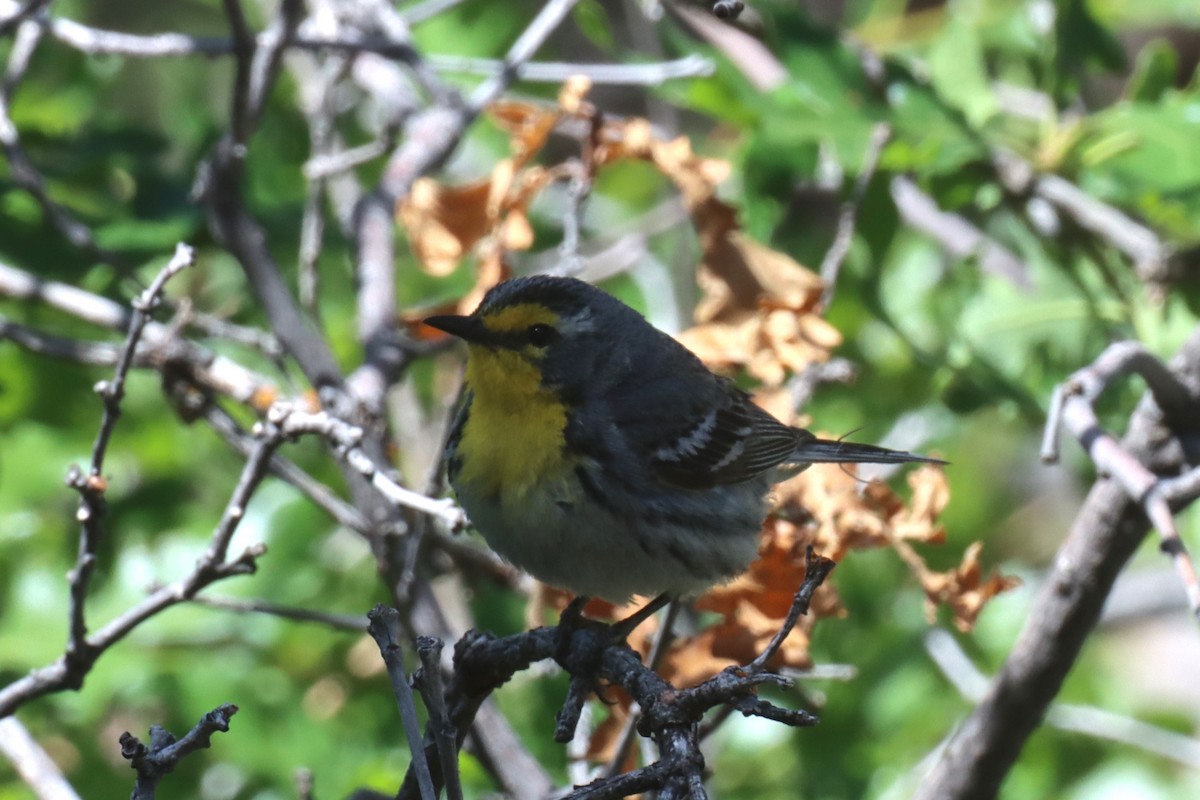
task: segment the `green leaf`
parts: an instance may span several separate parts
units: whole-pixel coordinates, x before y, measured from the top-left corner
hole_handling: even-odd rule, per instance
[[[1159,103],[1152,105],[1140,103],[1125,103],[1094,115],[1095,137],[1081,156],[1083,163],[1099,172],[1110,172],[1129,190],[1125,200],[1132,200],[1142,191],[1149,189],[1160,192],[1183,192],[1200,188],[1200,158],[1197,154],[1197,143],[1200,139],[1200,94],[1184,94],[1171,92]],[[1125,147],[1105,147],[1101,142],[1122,140],[1129,142]]]
[[[611,51],[614,47],[615,43],[608,16],[597,0],[583,0],[572,10],[571,15],[580,32],[592,42],[605,51]]]
[[[1133,72],[1126,87],[1125,95],[1129,100],[1144,102],[1158,102],[1165,92],[1173,86],[1179,69],[1179,60],[1175,49],[1165,39],[1154,39],[1147,43],[1138,54]]]
[[[932,47],[928,57],[930,78],[940,97],[953,107],[961,111],[973,127],[980,127],[997,112],[998,107],[987,72],[981,40],[976,30],[953,17]]]
[[[1109,71],[1123,70],[1126,61],[1123,48],[1115,36],[1096,19],[1085,0],[1060,0],[1056,32],[1059,69],[1068,74],[1075,73],[1085,66],[1098,66]]]

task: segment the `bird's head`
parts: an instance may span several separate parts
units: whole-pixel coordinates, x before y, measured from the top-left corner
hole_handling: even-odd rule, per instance
[[[615,347],[624,339],[622,333],[632,322],[628,315],[641,319],[633,310],[590,284],[571,278],[532,276],[502,282],[487,293],[478,308],[469,315],[443,315],[427,318],[424,323],[460,338],[469,344],[468,381],[477,393],[504,388],[529,393],[540,387],[568,393],[593,379],[598,365],[611,362]]]

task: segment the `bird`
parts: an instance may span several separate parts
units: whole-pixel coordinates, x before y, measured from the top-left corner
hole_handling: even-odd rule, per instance
[[[742,573],[755,558],[771,485],[815,463],[944,463],[937,459],[877,446],[822,439],[807,430],[786,425],[755,404],[748,393],[706,367],[690,350],[649,323],[640,313],[592,284],[573,278],[542,275],[513,278],[490,288],[472,314],[428,316],[424,323],[467,342],[463,398],[449,429],[445,453],[447,478],[471,522],[493,550],[540,581],[584,597],[598,597],[621,605],[633,596],[691,598]]]

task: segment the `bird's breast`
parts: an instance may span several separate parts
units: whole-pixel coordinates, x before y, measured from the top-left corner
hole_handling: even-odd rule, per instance
[[[469,484],[473,490],[510,502],[518,501],[538,485],[553,481],[572,468],[564,449],[568,409],[556,393],[542,386],[539,371],[516,353],[472,346],[465,380],[472,393],[471,405],[458,448],[458,453],[462,467],[456,481],[458,485]]]

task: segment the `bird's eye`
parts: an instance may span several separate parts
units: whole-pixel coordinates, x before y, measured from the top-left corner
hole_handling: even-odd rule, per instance
[[[543,347],[548,345],[558,337],[558,331],[550,325],[541,323],[537,323],[528,327],[527,334],[530,343],[538,347]]]

